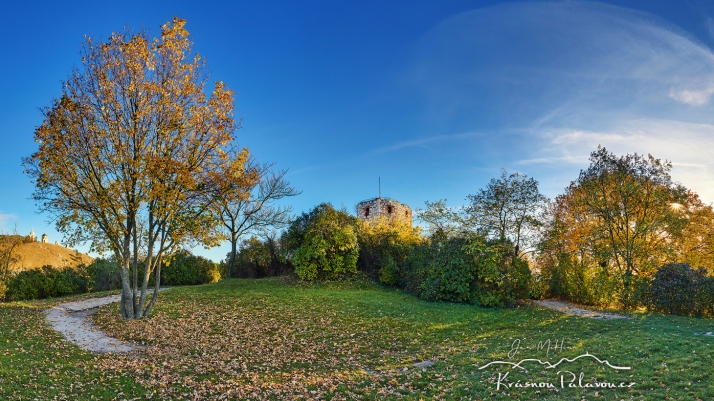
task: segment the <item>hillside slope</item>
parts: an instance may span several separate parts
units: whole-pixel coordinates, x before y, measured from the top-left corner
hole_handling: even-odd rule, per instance
[[[12,269],[19,269],[24,270],[41,267],[45,265],[50,265],[54,267],[75,267],[81,264],[89,265],[93,260],[92,257],[62,246],[49,243],[33,242],[19,245],[12,255],[19,256],[19,261],[11,266]]]

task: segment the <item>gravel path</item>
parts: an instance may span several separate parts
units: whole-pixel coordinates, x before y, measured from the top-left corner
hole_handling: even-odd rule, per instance
[[[596,311],[583,308],[571,303],[565,301],[551,300],[537,300],[533,302],[540,306],[556,310],[567,314],[598,319],[610,320],[613,319],[630,319],[630,317],[628,316]]]
[[[46,317],[53,329],[64,335],[66,339],[76,344],[81,348],[94,353],[124,353],[145,348],[110,337],[93,325],[90,318],[97,311],[99,307],[120,301],[121,295],[117,294],[109,296],[59,304],[45,311]],[[162,288],[158,291],[162,291],[170,288]]]

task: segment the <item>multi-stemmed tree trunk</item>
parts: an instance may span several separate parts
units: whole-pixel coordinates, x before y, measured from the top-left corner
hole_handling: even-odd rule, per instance
[[[231,149],[237,124],[233,117],[233,92],[217,81],[209,98],[205,96],[207,82],[203,58],[192,52],[184,20],[176,19],[162,26],[161,38],[149,39],[145,32],[136,33],[128,30],[112,34],[107,41],[97,43],[88,37],[83,49],[81,67],[74,70],[64,84],[62,96],[43,110],[45,119],[34,133],[40,149],[22,162],[37,186],[34,196],[43,211],[49,212],[68,243],[91,241],[94,250],[113,252],[122,267],[122,299],[119,307],[124,318],[140,318],[148,315],[156,299],[159,284],[161,260],[176,249],[190,243],[214,244],[220,237],[217,220],[210,211],[212,202],[232,191],[238,191],[249,155],[246,149],[235,151]],[[152,273],[157,277],[152,300],[147,303],[148,284]],[[143,278],[137,274],[143,261]]]

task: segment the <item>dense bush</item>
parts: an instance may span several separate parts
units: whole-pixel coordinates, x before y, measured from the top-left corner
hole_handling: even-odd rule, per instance
[[[224,271],[219,264],[200,256],[193,255],[187,251],[180,251],[164,263],[161,272],[161,285],[197,285],[217,282],[223,278]]]
[[[662,265],[655,274],[652,280],[648,293],[648,305],[650,309],[663,313],[686,316],[709,317],[714,317],[712,312],[714,297],[714,278],[706,276],[706,269],[693,270],[687,263],[671,264]]]
[[[254,236],[241,242],[240,248],[236,255],[233,268],[229,275],[230,277],[251,278],[259,278],[284,275],[292,271],[292,266],[287,263],[284,257],[282,247],[276,237],[271,235],[261,240]],[[226,258],[227,263],[231,258],[230,252]]]
[[[44,272],[40,269],[33,269],[20,272],[10,279],[7,284],[6,299],[9,301],[15,301],[37,299],[45,298],[47,297],[45,289],[47,286],[47,278]]]
[[[96,258],[86,269],[88,277],[88,289],[92,292],[113,290],[122,288],[121,272],[121,268],[117,262],[112,261],[100,258]]]
[[[587,259],[578,259],[570,253],[561,252],[545,265],[541,259],[540,270],[544,296],[567,300],[586,305],[606,306],[615,303],[626,303],[625,299],[630,300],[632,296],[625,296],[623,276],[608,267],[593,262]]]
[[[515,246],[507,240],[495,241],[473,234],[453,235],[437,229],[429,240],[422,238],[420,228],[413,228],[408,222],[383,220],[358,222],[344,211],[338,211],[328,204],[323,204],[294,220],[283,238],[290,259],[298,276],[304,280],[335,279],[357,271],[357,267],[368,276],[384,284],[400,287],[424,299],[431,300],[472,303],[487,306],[505,305],[515,300],[529,297],[532,278],[528,264],[516,255]],[[258,269],[266,258],[266,253],[256,245],[243,247],[246,257]]]
[[[45,266],[41,268],[23,271],[14,276],[8,281],[7,286],[6,298],[11,301],[15,301],[35,299],[41,299],[87,292],[87,287],[88,281],[86,275],[81,268],[77,269],[69,268],[58,269],[51,266]]]
[[[714,277],[710,276],[698,279],[695,295],[695,310],[699,312],[701,317],[707,317],[714,318]]]
[[[392,285],[397,284],[399,277],[399,272],[407,256],[414,246],[422,242],[421,232],[420,228],[413,228],[408,221],[397,219],[390,220],[382,216],[378,221],[363,221],[358,226],[357,235],[359,248],[358,269],[374,279],[384,284]]]
[[[401,273],[401,282],[405,289],[424,299],[472,303],[485,306],[500,306],[516,300],[528,297],[531,275],[527,263],[510,252],[511,247],[497,242],[488,242],[479,237],[469,238],[451,238],[435,236],[428,242],[415,246],[407,258]]]
[[[241,242],[239,250],[236,255],[230,277],[247,278],[255,278],[267,276],[270,265],[270,253],[266,245],[256,237],[252,237]],[[227,254],[227,260],[230,260],[231,254]]]
[[[584,254],[577,254],[563,251],[556,253],[542,252],[536,260],[536,270],[539,276],[536,292],[540,291],[540,297],[550,297],[566,300],[585,305],[620,307],[627,309],[635,309],[647,305],[647,292],[650,282],[649,278],[633,274],[623,273],[607,262],[598,262]]]
[[[646,307],[649,301],[648,296],[652,280],[650,278],[637,275],[631,275],[625,274],[623,277],[623,282],[620,303],[625,309],[636,309]]]
[[[308,213],[304,213],[293,221],[284,235],[286,250],[290,255],[290,261],[295,268],[295,272],[301,279],[309,281],[334,279],[353,274],[357,272],[357,261],[359,253],[359,248],[356,233],[357,219],[343,210],[338,211],[329,204],[325,203],[319,205]]]

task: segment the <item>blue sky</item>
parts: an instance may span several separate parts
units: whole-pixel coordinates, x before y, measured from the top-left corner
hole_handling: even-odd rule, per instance
[[[382,193],[418,209],[427,200],[449,199],[449,205],[460,205],[503,168],[536,177],[547,197],[558,195],[587,165],[589,153],[600,144],[617,154],[645,153],[674,162],[673,177],[701,195],[705,202],[714,202],[714,107],[714,2],[653,0],[605,2],[555,1],[410,1],[402,1],[120,2],[15,2],[4,4],[0,19],[3,61],[0,65],[0,136],[2,143],[0,198],[0,227],[7,233],[17,224],[21,234],[46,232],[52,242],[62,239],[46,216],[39,215],[30,197],[34,187],[22,171],[19,159],[34,152],[33,129],[41,123],[40,109],[60,94],[61,82],[80,61],[78,55],[85,35],[104,38],[128,25],[158,34],[160,25],[177,15],[187,20],[196,51],[206,57],[213,79],[223,81],[236,92],[236,116],[243,118],[243,127],[236,133],[240,144],[248,147],[258,160],[275,162],[277,168],[290,168],[287,178],[304,193],[289,201],[299,214],[324,201],[352,211],[357,202],[377,195],[377,181],[381,177]],[[226,247],[195,251],[216,260],[225,257]]]

